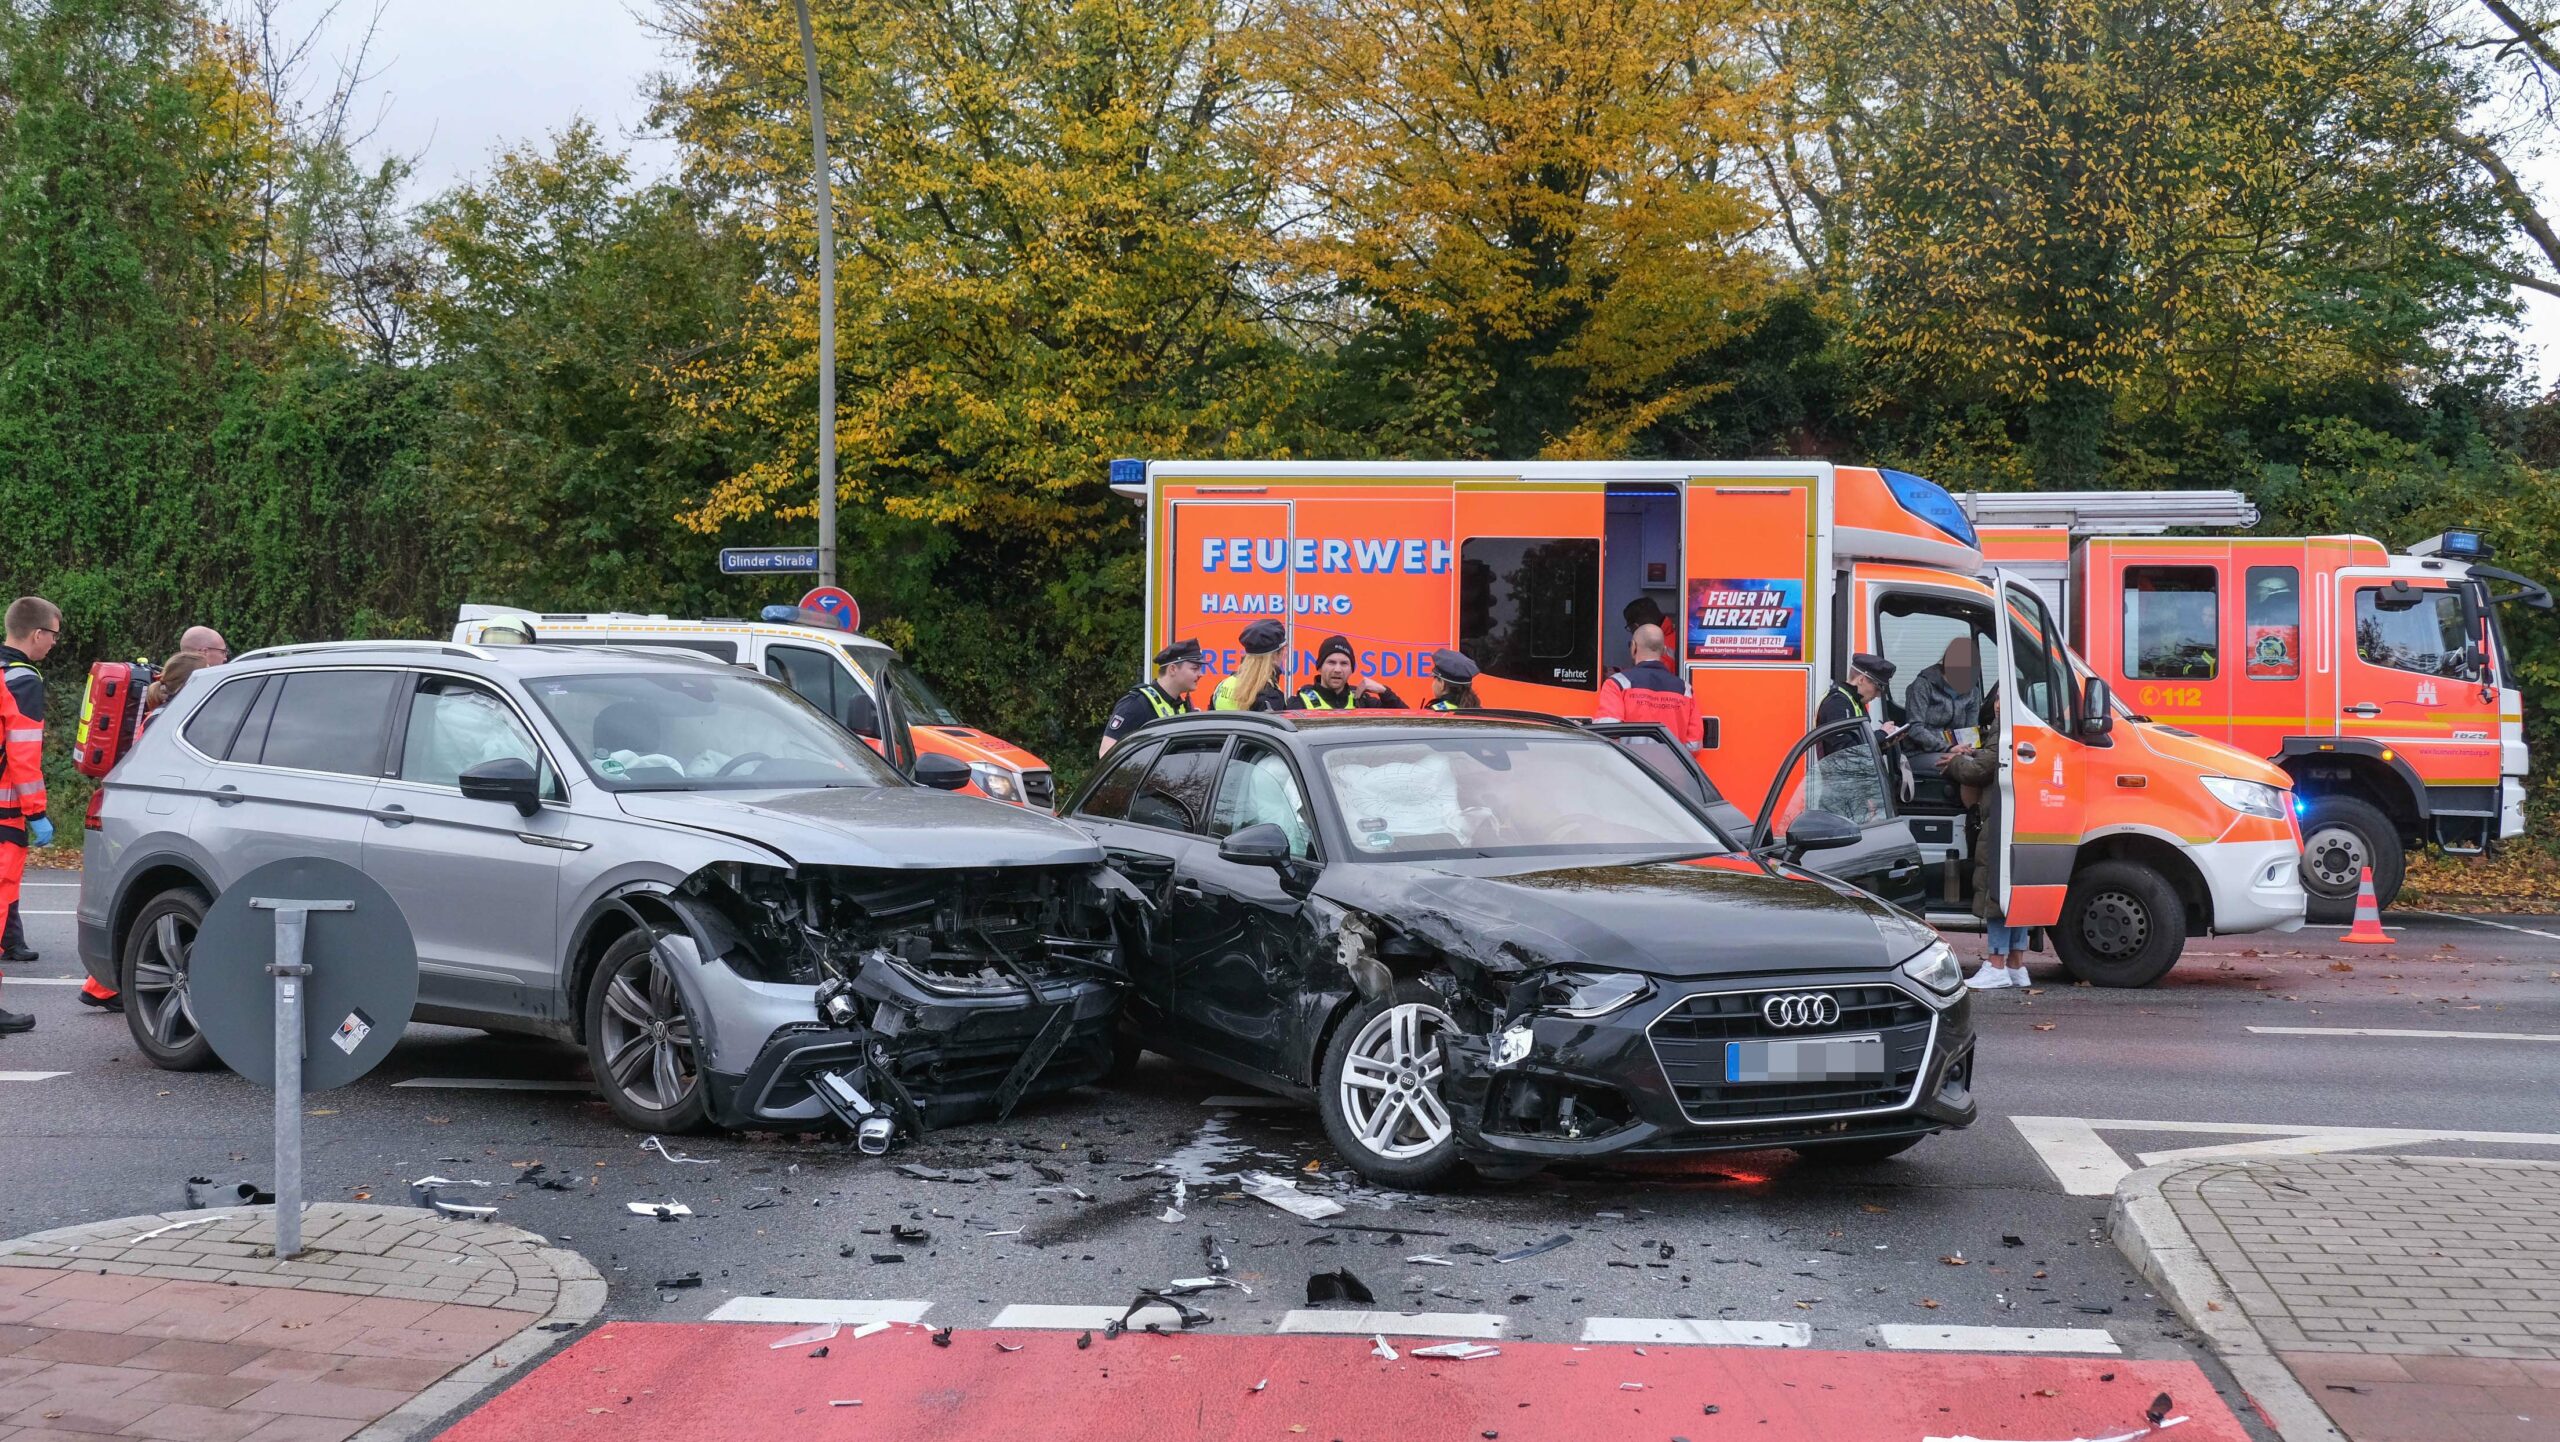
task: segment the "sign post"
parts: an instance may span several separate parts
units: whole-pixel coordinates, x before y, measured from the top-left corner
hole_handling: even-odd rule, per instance
[[[365,1075],[396,1046],[415,1008],[418,966],[413,937],[398,906],[381,885],[349,865],[303,856],[271,862],[233,883],[209,910],[186,959],[189,1001],[201,1032],[224,1063],[245,1080],[274,1088],[276,1256],[299,1255],[304,1174],[304,1104],[307,1093],[343,1086]]]

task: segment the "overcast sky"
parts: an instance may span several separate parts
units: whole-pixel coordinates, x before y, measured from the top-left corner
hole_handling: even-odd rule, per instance
[[[378,0],[384,6],[367,71],[377,74],[369,97],[382,116],[374,145],[418,157],[421,198],[483,171],[497,149],[542,137],[583,114],[625,147],[642,175],[658,173],[673,164],[672,146],[644,135],[643,79],[665,63],[658,41],[636,15],[654,9],[653,0]],[[2528,293],[2524,336],[2546,385],[2560,377],[2560,299]],[[342,0],[321,47],[327,55],[343,55],[377,0]],[[281,20],[288,29],[307,30],[328,8],[328,0],[285,0]],[[2560,190],[2560,165],[2548,161],[2520,168],[2548,195]]]

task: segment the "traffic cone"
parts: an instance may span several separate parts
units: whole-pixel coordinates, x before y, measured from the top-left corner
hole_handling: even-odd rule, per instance
[[[2362,869],[2359,891],[2353,925],[2341,938],[2346,943],[2385,945],[2395,944],[2395,939],[2382,930],[2379,914],[2379,907],[2371,870],[2369,866]]]

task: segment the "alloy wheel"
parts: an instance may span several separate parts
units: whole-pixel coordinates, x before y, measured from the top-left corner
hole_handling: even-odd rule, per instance
[[[2152,928],[2148,912],[2138,899],[2121,892],[2108,891],[2092,898],[2083,915],[2082,934],[2091,950],[2106,957],[2121,957],[2137,953],[2148,940]]]
[[[1355,1036],[1344,1059],[1338,1093],[1342,1114],[1361,1143],[1382,1159],[1402,1161],[1426,1155],[1447,1142],[1453,1131],[1448,1110],[1437,1092],[1442,1072],[1437,1037],[1452,1024],[1442,1011],[1424,1004],[1403,1002],[1371,1018]]]
[[[612,978],[605,991],[602,1022],[605,1061],[614,1083],[634,1104],[658,1111],[671,1111],[687,1100],[698,1081],[695,1039],[675,982],[653,950],[638,955]]]
[[[198,1032],[188,988],[188,956],[198,929],[196,922],[173,911],[161,915],[143,937],[141,950],[135,959],[129,1004],[139,1011],[144,1028],[159,1046],[172,1052],[193,1042]]]

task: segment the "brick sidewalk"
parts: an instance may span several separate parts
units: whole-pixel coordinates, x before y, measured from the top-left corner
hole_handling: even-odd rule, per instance
[[[0,1442],[94,1442],[100,1435],[185,1442],[385,1442],[407,1437],[547,1349],[602,1306],[605,1285],[582,1260],[516,1228],[455,1220],[417,1209],[330,1203],[306,1208],[303,1255],[287,1263],[273,1257],[272,1207],[177,1213],[93,1223],[0,1244]],[[146,1239],[142,1234],[184,1222],[199,1223]]]
[[[2560,1437],[2560,1165],[2444,1158],[2331,1156],[2194,1166],[2166,1178],[2160,1193],[2268,1347],[2352,1442],[2552,1442]]]

